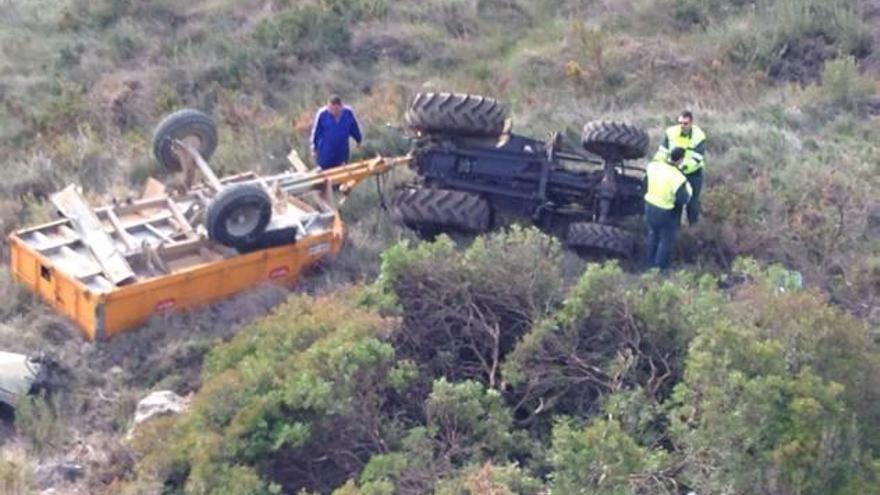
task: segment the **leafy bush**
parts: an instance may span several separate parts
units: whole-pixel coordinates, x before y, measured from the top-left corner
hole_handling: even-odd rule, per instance
[[[694,310],[719,303],[720,296],[706,284],[686,279],[675,282],[663,282],[652,276],[634,277],[626,274],[615,264],[596,265],[591,264],[559,310],[539,323],[521,340],[504,365],[504,376],[521,398],[519,404],[531,414],[559,413],[583,416],[595,413],[601,398],[612,391],[640,386],[656,401],[662,400],[681,376],[686,347],[700,320]]]
[[[493,389],[486,390],[480,383],[469,381],[456,384],[451,384],[442,378],[434,383],[432,392],[426,402],[426,422],[429,432],[435,433],[435,440],[439,443],[439,455],[454,462],[460,462],[464,459],[468,460],[506,457],[508,453],[520,449],[523,445],[516,445],[510,431],[513,419],[509,411],[504,405],[501,395]]]
[[[279,309],[278,313],[236,336],[230,343],[217,347],[206,359],[203,385],[189,413],[171,428],[175,439],[170,449],[151,449],[148,443],[143,450],[154,473],[183,486],[204,493],[268,493],[275,490],[269,480],[274,480],[287,490],[310,489],[326,491],[340,484],[363,465],[370,454],[382,448],[385,425],[379,424],[378,412],[384,407],[384,391],[392,365],[393,349],[381,340],[390,325],[376,315],[354,308],[338,298],[316,300],[300,296]],[[238,485],[242,491],[228,491]],[[147,443],[149,434],[140,441]]]
[[[480,466],[475,466],[465,470],[455,478],[441,481],[434,490],[437,495],[453,495],[476,494],[506,495],[535,494],[546,493],[543,482],[528,474],[521,468],[515,464],[497,466],[489,462]]]
[[[561,299],[562,275],[559,266],[561,251],[557,242],[536,230],[515,228],[509,231],[479,238],[465,251],[458,251],[450,238],[442,237],[433,243],[411,247],[406,243],[397,244],[384,253],[381,271],[376,291],[396,301],[403,314],[403,330],[394,342],[401,356],[411,359],[424,369],[428,377],[446,376],[454,380],[477,379],[497,388],[501,387],[499,376],[501,361],[517,340],[535,320],[549,310]]]
[[[876,458],[874,410],[864,401],[875,402],[878,350],[863,327],[809,292],[783,289],[773,271],[756,270],[754,265],[745,271],[757,281],[738,289],[732,304],[719,317],[700,326],[689,350],[685,374],[670,402],[670,434],[687,460],[684,474],[686,483],[702,491],[766,493],[767,487],[784,492],[819,493],[851,493],[875,483],[877,473],[871,457]]]
[[[665,452],[660,450],[651,451],[640,446],[624,432],[615,420],[598,420],[585,428],[578,428],[570,420],[562,419],[554,428],[550,456],[554,469],[552,476],[552,486],[554,490],[568,494],[582,494],[613,495],[625,493],[677,493],[674,482],[661,472],[667,456]]]
[[[436,482],[444,489],[437,488],[438,492],[449,492],[466,480],[456,479],[440,482],[445,478],[455,478],[456,469],[491,462],[504,462],[512,460],[513,456],[529,452],[528,442],[522,434],[512,430],[513,418],[499,393],[476,382],[449,383],[444,378],[434,382],[432,391],[424,403],[425,416],[424,425],[411,428],[391,453],[374,456],[359,477],[363,493],[426,493],[434,490]],[[533,483],[526,477],[515,477],[510,481],[528,485]]]

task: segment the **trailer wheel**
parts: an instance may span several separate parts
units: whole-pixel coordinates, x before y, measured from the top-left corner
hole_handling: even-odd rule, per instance
[[[583,131],[582,144],[586,150],[596,154],[607,160],[626,159],[638,159],[645,156],[649,142],[649,137],[643,129],[630,124],[616,122],[595,121],[585,124]]]
[[[633,234],[623,229],[610,225],[588,222],[577,222],[569,225],[565,242],[566,246],[582,255],[610,255],[624,257],[630,257],[633,253],[635,242],[635,238]]]
[[[392,197],[392,215],[395,220],[425,237],[432,237],[442,232],[481,233],[488,231],[491,225],[491,209],[488,201],[473,193],[440,189],[407,187],[397,190]]]
[[[228,247],[245,249],[257,242],[264,232],[271,218],[272,208],[271,198],[265,190],[255,184],[240,184],[226,187],[217,194],[207,208],[206,223],[209,238]]]
[[[427,134],[433,133],[462,135],[477,137],[496,137],[502,134],[508,109],[495,99],[476,95],[448,93],[420,93],[415,96],[405,115],[406,124],[410,129]]]
[[[153,151],[156,158],[167,170],[176,172],[182,169],[178,156],[172,149],[172,141],[176,139],[184,141],[196,148],[207,162],[217,147],[218,140],[216,124],[211,117],[200,111],[192,109],[183,109],[167,115],[155,129],[153,139]]]

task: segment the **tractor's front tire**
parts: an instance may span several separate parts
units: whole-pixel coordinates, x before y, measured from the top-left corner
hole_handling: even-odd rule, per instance
[[[495,99],[476,95],[449,93],[418,93],[407,110],[405,118],[408,127],[424,134],[449,134],[476,137],[496,137],[502,134],[507,116],[507,108]]]
[[[611,225],[589,222],[577,222],[569,225],[565,241],[567,247],[582,255],[609,255],[627,258],[633,255],[635,244],[635,237],[631,232]]]
[[[491,208],[487,200],[476,194],[465,192],[430,188],[408,187],[397,190],[392,197],[392,213],[395,220],[423,236],[429,238],[441,233],[483,233],[491,228],[492,219]]]
[[[645,156],[649,142],[648,134],[642,129],[631,124],[616,122],[595,121],[585,124],[581,143],[586,150],[596,154],[607,160],[629,160],[641,158]]]

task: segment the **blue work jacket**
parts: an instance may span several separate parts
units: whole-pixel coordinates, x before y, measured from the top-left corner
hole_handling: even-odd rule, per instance
[[[349,106],[344,106],[339,118],[335,119],[327,107],[320,109],[316,114],[311,137],[311,146],[317,153],[317,163],[323,169],[331,168],[347,162],[350,156],[349,145],[349,137],[354,138],[356,142],[360,143],[362,139],[360,128],[354,113]]]

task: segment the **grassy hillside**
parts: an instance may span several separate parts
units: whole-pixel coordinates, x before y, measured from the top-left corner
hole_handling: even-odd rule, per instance
[[[585,121],[622,119],[644,126],[655,141],[680,110],[690,107],[709,136],[705,222],[682,231],[676,261],[684,273],[666,281],[583,263],[534,232],[516,230],[460,251],[442,243],[420,246],[379,211],[376,192],[366,185],[346,205],[350,241],[339,259],[309,275],[298,289],[327,297],[315,299],[267,288],[191,314],[174,316],[102,346],[81,345],[69,325],[0,274],[0,348],[21,351],[46,347],[71,367],[71,391],[29,403],[0,448],[0,483],[8,492],[36,490],[35,467],[90,447],[86,477],[70,488],[85,493],[255,493],[277,487],[345,493],[580,493],[674,492],[683,486],[707,493],[866,493],[877,482],[880,441],[876,431],[877,338],[880,314],[880,4],[873,0],[198,0],[6,0],[0,3],[0,150],[6,173],[0,188],[0,224],[3,232],[50,218],[46,194],[75,181],[96,201],[135,194],[145,177],[163,174],[149,152],[152,127],[170,110],[195,106],[216,116],[221,144],[211,163],[220,172],[283,170],[291,147],[306,156],[310,119],[329,93],[339,93],[358,113],[367,134],[362,155],[402,153],[408,146],[396,127],[412,94],[429,89],[487,94],[511,103],[515,130],[540,137],[559,129],[574,144]],[[159,387],[196,393],[192,414],[156,425],[167,444],[123,440],[137,398]],[[807,290],[791,292],[781,267],[802,273]],[[359,326],[320,316],[323,307],[342,308]],[[328,434],[349,428],[356,445],[329,443]],[[583,314],[606,294],[613,314]],[[280,316],[258,320],[273,307]],[[463,322],[442,316],[469,314]],[[236,389],[235,400],[218,397]]]

